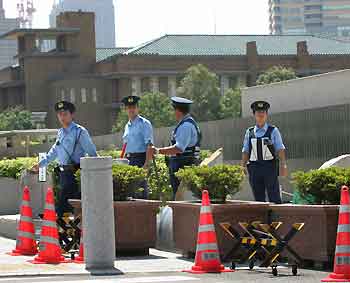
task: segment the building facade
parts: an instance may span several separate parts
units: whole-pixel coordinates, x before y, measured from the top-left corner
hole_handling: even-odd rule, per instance
[[[115,34],[116,31],[115,26],[115,9],[114,5],[113,0],[57,0],[59,1],[54,3],[52,10],[50,14],[50,27],[56,27],[56,18],[61,12],[68,11],[78,11],[80,10],[88,12],[94,12],[95,14],[96,46],[100,48],[111,48],[115,47],[115,41],[116,43]]]
[[[65,12],[58,15],[56,28],[44,29],[16,29],[1,37],[7,39],[16,39],[18,43],[18,55],[19,65],[0,70],[0,111],[13,106],[20,105],[32,112],[46,113],[46,126],[50,128],[56,127],[57,123],[53,105],[60,100],[67,100],[76,104],[78,109],[76,116],[77,121],[89,128],[93,134],[98,135],[109,133],[117,118],[117,113],[120,108],[122,98],[132,94],[141,96],[145,92],[162,92],[170,97],[175,95],[187,68],[197,64],[203,64],[219,77],[221,94],[238,85],[249,86],[255,85],[258,75],[270,67],[278,65],[293,68],[299,76],[306,76],[350,68],[350,43],[315,36],[275,35],[246,36],[236,35],[166,35],[134,48],[96,48],[94,26],[94,13],[81,12]],[[56,49],[46,51],[40,47],[40,43],[48,39],[55,41]]]
[[[13,65],[17,62],[14,58],[17,53],[17,42],[14,40],[9,40],[3,39],[1,40],[0,41],[0,68],[3,68],[8,66]],[[3,34],[9,31],[19,27],[19,21],[16,19],[6,18],[5,13],[5,11],[3,7],[3,0],[0,0],[0,34]]]
[[[269,0],[270,24],[270,30],[271,34],[314,34],[337,38],[350,39],[350,0]]]

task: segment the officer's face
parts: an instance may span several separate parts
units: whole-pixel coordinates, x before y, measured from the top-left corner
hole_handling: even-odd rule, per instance
[[[128,118],[132,120],[133,119],[137,116],[139,112],[138,107],[139,106],[133,105],[129,105],[125,107],[127,108],[126,109],[128,116]]]
[[[59,119],[60,124],[64,127],[68,126],[72,121],[73,119],[73,114],[71,112],[67,111],[61,111],[57,113],[58,121]]]
[[[264,125],[266,123],[268,115],[266,111],[256,111],[254,115],[255,115],[255,119],[257,124],[260,125]]]

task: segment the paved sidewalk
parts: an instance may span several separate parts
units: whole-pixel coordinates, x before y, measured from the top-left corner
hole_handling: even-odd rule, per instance
[[[152,249],[149,257],[140,257],[118,258],[115,263],[115,267],[125,274],[120,277],[113,277],[114,280],[105,279],[95,281],[104,283],[115,282],[143,282],[185,282],[191,277],[190,282],[198,282],[200,277],[200,282],[231,282],[232,280],[236,282],[267,282],[271,280],[275,282],[318,282],[323,278],[330,272],[325,272],[305,270],[301,270],[299,275],[295,277],[291,275],[291,271],[286,268],[280,268],[278,278],[273,277],[270,269],[260,269],[253,272],[247,270],[247,267],[241,267],[236,273],[210,274],[199,276],[180,272],[185,269],[190,269],[194,262],[182,258],[181,255]],[[36,265],[26,262],[33,257],[14,257],[4,254],[15,247],[15,241],[3,238],[0,238],[0,283],[5,282],[39,282],[66,281],[86,282],[87,279],[94,280],[85,269],[85,265],[72,263],[53,265]],[[154,280],[153,276],[158,276],[160,281]],[[149,280],[144,277],[151,277]]]
[[[15,241],[3,238],[0,238],[0,277],[9,276],[37,275],[82,274],[89,274],[85,269],[85,265],[83,264],[68,263],[55,265],[36,265],[26,262],[34,257],[21,256],[15,257],[7,255],[6,252],[13,250],[15,246]],[[172,272],[190,268],[192,266],[192,262],[182,258],[181,255],[172,253],[164,252],[153,249],[150,251],[151,255],[147,257],[125,257],[116,259],[115,266],[124,273],[138,273],[161,272]]]

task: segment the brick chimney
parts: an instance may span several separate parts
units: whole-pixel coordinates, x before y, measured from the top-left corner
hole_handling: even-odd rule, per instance
[[[256,41],[251,41],[253,42],[247,42],[246,47],[247,64],[248,64],[247,68],[249,73],[248,76],[247,80],[248,86],[252,86],[256,84],[259,66],[259,61],[257,47]]]
[[[299,41],[301,42],[297,42],[297,61],[298,73],[303,74],[308,74],[310,70],[311,66],[311,56],[309,55],[307,43],[306,41]]]

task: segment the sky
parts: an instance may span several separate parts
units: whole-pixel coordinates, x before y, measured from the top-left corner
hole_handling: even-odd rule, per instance
[[[165,34],[268,34],[269,30],[268,15],[268,0],[154,0],[114,0],[116,12],[116,45],[125,47],[136,46]],[[33,27],[41,28],[45,28],[49,26],[49,14],[54,0],[34,0],[34,4],[37,11],[34,16],[34,20]],[[6,13],[6,17],[17,17],[16,4],[20,0],[3,0]]]

